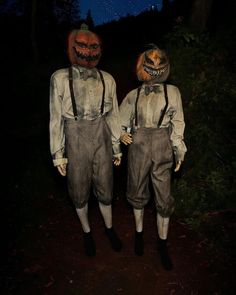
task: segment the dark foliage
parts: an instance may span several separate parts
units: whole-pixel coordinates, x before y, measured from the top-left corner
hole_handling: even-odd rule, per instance
[[[165,37],[167,47],[170,53],[172,64],[172,70],[171,81],[179,86],[181,90],[185,110],[186,126],[185,138],[189,151],[186,156],[185,164],[180,178],[175,180],[175,185],[173,193],[176,195],[177,203],[177,209],[189,217],[201,215],[204,212],[214,210],[220,210],[228,208],[235,208],[235,180],[234,176],[235,172],[235,128],[236,118],[234,112],[236,106],[235,101],[236,88],[234,83],[235,79],[235,62],[233,53],[234,49],[233,42],[235,31],[233,28],[226,36],[222,31],[210,36],[207,32],[197,35],[192,33],[188,28],[178,27],[172,33]]]

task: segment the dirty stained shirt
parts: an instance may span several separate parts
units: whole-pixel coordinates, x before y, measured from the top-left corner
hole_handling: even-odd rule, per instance
[[[142,84],[137,106],[138,122],[137,126],[135,127],[135,105],[138,89],[134,89],[127,94],[120,106],[120,112],[122,129],[122,133],[126,132],[130,128],[157,128],[157,126],[161,113],[165,106],[164,88],[163,84],[158,84],[159,88],[157,93],[152,92],[146,95],[144,89],[146,84]],[[185,126],[181,95],[179,90],[176,86],[167,84],[168,102],[168,107],[165,114],[160,128],[170,128],[170,138],[176,161],[183,161],[187,150],[184,141],[184,132]]]
[[[85,81],[80,78],[82,72],[87,69],[77,66],[73,66],[73,85],[76,104],[79,119],[93,120],[102,116],[104,116],[111,132],[111,137],[113,148],[113,152],[114,156],[121,156],[120,147],[120,142],[121,126],[116,91],[116,84],[114,78],[109,73],[102,71],[105,84],[104,114],[101,114],[101,106],[103,90],[103,85],[99,74],[97,71],[97,78],[89,78]],[[64,68],[53,73],[50,80],[50,121],[49,125],[50,141],[50,149],[53,160],[55,166],[68,162],[65,154],[65,144],[64,121],[66,119],[74,119],[74,115],[71,100],[69,85],[69,79],[68,68]]]

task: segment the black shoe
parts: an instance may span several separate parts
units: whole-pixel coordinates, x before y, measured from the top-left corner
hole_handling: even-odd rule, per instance
[[[96,249],[95,245],[91,232],[87,232],[89,233],[85,233],[83,234],[84,244],[85,252],[87,256],[95,256],[96,254]]]
[[[105,233],[108,238],[110,241],[112,249],[117,252],[121,251],[122,247],[122,243],[120,239],[118,237],[115,231],[112,226],[112,228],[105,228]]]
[[[144,245],[143,236],[143,232],[139,232],[135,231],[135,236],[134,247],[134,251],[137,256],[142,256],[144,251]]]
[[[164,240],[159,238],[158,241],[158,248],[161,260],[162,265],[165,270],[169,271],[173,269],[173,265],[170,257],[168,251],[167,244],[167,240]]]

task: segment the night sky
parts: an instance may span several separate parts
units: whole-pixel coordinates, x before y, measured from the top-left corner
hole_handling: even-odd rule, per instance
[[[92,17],[96,26],[113,20],[117,20],[121,17],[127,16],[127,14],[133,15],[137,15],[141,12],[148,9],[157,8],[159,11],[161,8],[163,0],[107,0],[80,0],[79,3],[80,3],[81,17],[83,19],[85,19],[88,11],[90,8],[91,10]],[[0,11],[2,12],[7,11],[11,8],[15,1],[16,0],[8,0],[3,2],[4,5],[0,5]]]
[[[82,18],[86,18],[87,13],[89,8],[91,10],[92,18],[93,18],[95,25],[103,24],[112,20],[116,20],[123,16],[125,16],[128,14],[132,15],[136,15],[145,10],[157,7],[159,11],[161,8],[162,0],[158,0],[154,1],[150,0],[80,0],[81,16]]]

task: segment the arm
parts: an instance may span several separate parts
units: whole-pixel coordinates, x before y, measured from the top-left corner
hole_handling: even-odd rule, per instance
[[[125,144],[126,145],[128,145],[132,143],[132,137],[131,132],[133,116],[134,110],[133,111],[134,106],[131,102],[131,97],[129,93],[124,99],[121,104],[120,107],[120,113],[122,129],[121,137],[120,138],[121,142]]]
[[[171,119],[171,134],[170,136],[175,156],[176,165],[175,172],[176,172],[180,169],[181,165],[181,164],[184,160],[185,152],[186,154],[187,149],[184,142],[184,131],[185,127],[184,116],[183,112],[181,95],[177,87],[176,89],[175,106],[174,106],[176,111],[173,115]]]
[[[57,168],[59,172],[62,176],[66,176],[66,171],[67,159],[64,155],[65,151],[65,142],[64,125],[64,121],[62,115],[62,98],[58,90],[58,85],[55,77],[53,74],[50,81],[50,106],[49,104],[50,112],[49,132],[50,134],[50,149],[53,160],[53,163]]]
[[[120,145],[120,141],[121,127],[119,111],[118,106],[116,90],[116,85],[114,80],[112,78],[112,81],[110,87],[111,87],[110,94],[112,98],[112,109],[107,113],[106,120],[111,132],[111,137],[112,141],[113,151],[114,165],[118,166],[121,162],[122,153],[121,152]]]

